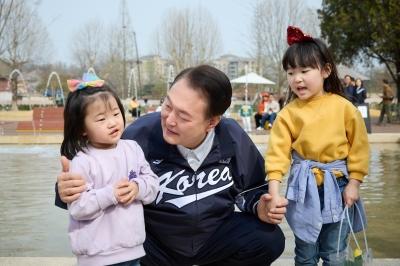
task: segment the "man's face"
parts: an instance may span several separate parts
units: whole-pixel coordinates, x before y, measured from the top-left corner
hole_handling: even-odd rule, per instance
[[[270,94],[272,95],[269,95],[269,100],[271,103],[274,99],[274,95]]]
[[[209,131],[218,124],[222,116],[217,116],[211,119],[205,119],[205,110],[207,106],[207,101],[206,97],[194,89],[190,88],[187,83],[184,77],[172,86],[163,104],[163,107],[161,112],[162,122],[163,136],[166,142],[173,145],[181,145],[190,149],[195,149],[202,143]]]
[[[351,80],[349,76],[346,76],[344,80],[344,81],[346,85],[350,84]]]

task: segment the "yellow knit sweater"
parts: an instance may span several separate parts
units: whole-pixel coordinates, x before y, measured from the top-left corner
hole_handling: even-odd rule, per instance
[[[291,161],[291,155],[292,149],[296,150],[303,158],[325,163],[347,158],[347,166],[350,178],[356,179],[362,182],[369,169],[369,155],[370,157],[369,144],[365,124],[361,115],[357,108],[350,103],[347,99],[335,94],[328,93],[323,96],[307,100],[295,99],[279,112],[272,128],[267,151],[265,164],[268,180],[275,180],[282,181],[282,177],[289,169]],[[317,185],[323,184],[323,174],[317,174],[319,169],[313,169],[317,180]]]

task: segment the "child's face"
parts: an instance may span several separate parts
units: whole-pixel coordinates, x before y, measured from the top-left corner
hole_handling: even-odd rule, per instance
[[[323,88],[324,79],[329,76],[329,70],[325,70],[321,71],[320,69],[314,69],[310,67],[305,68],[299,67],[294,68],[287,68],[287,78],[290,86],[293,92],[302,100],[304,100],[318,97],[322,96],[326,93]]]
[[[87,115],[84,122],[85,124],[85,130],[83,134],[85,136],[89,139],[89,144],[96,148],[103,149],[107,149],[114,148],[118,140],[120,139],[124,129],[124,124],[123,117],[120,110],[116,100],[112,97],[110,97],[106,103],[101,100],[96,101],[87,106]]]

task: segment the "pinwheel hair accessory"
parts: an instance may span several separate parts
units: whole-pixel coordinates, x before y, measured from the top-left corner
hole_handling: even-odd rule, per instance
[[[97,76],[89,73],[84,73],[83,76],[82,80],[78,80],[74,79],[70,80],[67,80],[68,87],[71,92],[73,92],[76,90],[78,90],[86,88],[87,86],[96,87],[100,87],[104,84],[104,80],[99,79]]]
[[[289,26],[287,29],[287,42],[289,46],[296,42],[308,41],[312,41],[314,40],[312,36],[308,35],[303,33],[301,29],[293,26]]]

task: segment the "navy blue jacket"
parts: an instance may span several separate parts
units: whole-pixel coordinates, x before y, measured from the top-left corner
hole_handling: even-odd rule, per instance
[[[366,89],[364,87],[360,87],[358,90],[356,86],[354,90],[354,95],[356,99],[355,98],[355,103],[364,103],[364,102],[367,97]]]
[[[355,87],[351,85],[347,85],[349,86],[346,88],[344,88],[344,93],[346,97],[350,102],[355,103],[357,101],[355,97]]]
[[[212,148],[202,164],[197,171],[193,170],[179,152],[176,145],[170,145],[163,139],[160,113],[156,112],[141,117],[129,126],[125,131],[122,138],[135,140],[141,147],[154,173],[159,177],[160,185],[160,191],[156,199],[153,203],[144,206],[146,233],[167,247],[185,256],[190,257],[196,255],[205,242],[210,238],[227,217],[234,212],[235,200],[240,210],[257,215],[256,208],[258,201],[262,194],[267,193],[267,184],[265,180],[264,160],[257,148],[248,136],[234,119],[223,118],[215,129],[215,136]],[[57,198],[56,205],[62,207],[62,202]]]

